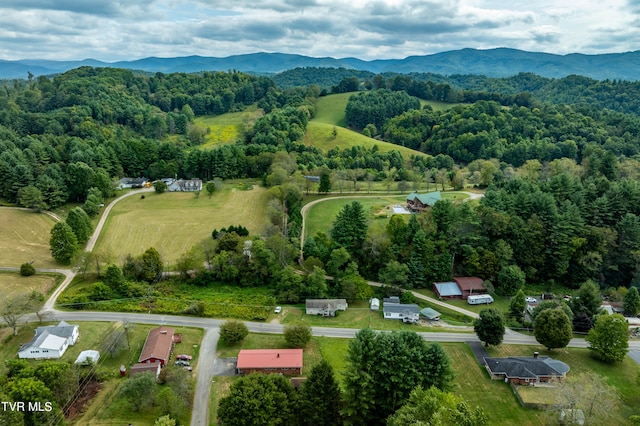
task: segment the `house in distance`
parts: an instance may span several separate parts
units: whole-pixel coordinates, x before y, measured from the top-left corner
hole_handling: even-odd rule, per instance
[[[305,303],[306,313],[308,315],[319,315],[325,317],[334,317],[337,311],[346,311],[348,307],[347,299],[306,299]]]

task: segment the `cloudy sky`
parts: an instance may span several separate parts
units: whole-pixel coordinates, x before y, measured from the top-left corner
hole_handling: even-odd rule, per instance
[[[129,60],[151,56],[166,57],[196,55],[222,57],[236,54],[259,52],[285,52],[317,57],[402,58],[412,55],[423,55],[469,47],[481,49],[504,47],[561,54],[577,52],[591,54],[640,50],[640,0],[376,0],[27,0],[0,0],[0,59],[12,60],[31,58],[65,60],[92,58],[108,61]]]

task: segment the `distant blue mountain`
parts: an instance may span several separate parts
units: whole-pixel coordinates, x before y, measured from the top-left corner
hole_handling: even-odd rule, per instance
[[[151,57],[137,60],[108,63],[92,59],[77,61],[26,60],[12,61],[0,61],[0,78],[26,78],[29,71],[35,76],[55,74],[82,66],[123,68],[142,71],[163,73],[237,70],[244,72],[262,74],[272,74],[300,67],[321,67],[354,69],[380,73],[385,72],[408,73],[433,73],[445,75],[464,74],[477,74],[492,77],[507,77],[523,72],[530,72],[544,77],[557,78],[575,74],[601,80],[605,79],[640,80],[640,51],[621,53],[592,55],[578,54],[559,55],[504,48],[485,50],[465,49],[421,56],[413,56],[402,59],[394,59],[366,61],[355,58],[317,58],[300,55],[277,53],[259,53],[229,56],[224,58],[195,56],[168,58]]]

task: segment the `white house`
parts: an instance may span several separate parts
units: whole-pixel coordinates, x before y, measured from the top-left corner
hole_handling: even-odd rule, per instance
[[[201,179],[194,179],[186,180],[180,179],[174,181],[168,185],[168,191],[173,192],[193,192],[202,191],[203,183]]]
[[[306,314],[311,315],[319,315],[327,317],[327,316],[334,317],[337,310],[346,311],[348,307],[347,299],[306,299],[305,308],[306,306]]]
[[[36,328],[34,338],[29,342],[21,347],[18,353],[19,358],[41,359],[60,358],[69,346],[75,344],[79,337],[79,327],[76,325],[70,325],[62,320],[57,326],[44,326]]]
[[[400,319],[406,323],[419,323],[420,307],[416,304],[406,304],[390,302],[385,301],[383,305],[383,311],[385,319]]]

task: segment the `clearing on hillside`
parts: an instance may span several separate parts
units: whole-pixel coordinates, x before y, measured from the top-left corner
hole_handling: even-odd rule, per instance
[[[208,116],[196,117],[195,122],[196,125],[208,129],[208,132],[205,137],[205,141],[201,148],[210,148],[217,145],[224,144],[235,143],[242,135],[242,130],[244,126],[260,117],[264,113],[260,110],[258,110],[254,107],[248,107],[244,112],[227,113],[215,116]]]
[[[96,246],[94,252],[101,253],[118,262],[128,255],[138,256],[151,247],[156,247],[165,262],[173,263],[191,248],[210,238],[213,230],[233,225],[243,225],[253,234],[263,232],[267,223],[266,210],[267,198],[266,189],[257,186],[245,191],[231,185],[226,185],[223,189],[215,192],[211,199],[204,191],[196,198],[195,193],[169,192],[161,194],[153,193],[145,194],[145,198],[134,196],[126,198],[114,206]]]
[[[19,267],[22,263],[34,261],[33,265],[37,268],[53,268],[59,266],[51,256],[49,242],[51,230],[56,221],[46,214],[38,214],[30,211],[8,208],[0,208],[0,252],[2,256],[0,260],[0,266],[13,267]]]

